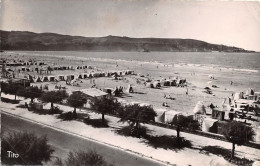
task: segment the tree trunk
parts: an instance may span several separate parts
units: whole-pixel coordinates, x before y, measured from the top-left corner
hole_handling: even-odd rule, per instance
[[[105,123],[105,119],[104,116],[105,116],[103,112],[102,115],[102,123]]]
[[[73,115],[75,119],[77,115],[76,111],[76,107],[74,107]]]
[[[177,139],[181,138],[180,137],[180,127],[178,125],[176,129],[177,135]]]
[[[16,102],[16,97],[17,95],[15,93],[15,100]]]
[[[233,160],[234,156],[235,148],[235,143],[232,143],[232,150],[231,157]]]
[[[51,103],[51,110],[53,110],[53,103]]]

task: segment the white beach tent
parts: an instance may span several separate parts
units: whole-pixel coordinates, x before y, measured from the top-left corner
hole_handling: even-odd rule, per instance
[[[155,122],[165,123],[164,122],[164,114],[167,110],[163,108],[154,108],[154,110],[157,114],[157,116],[155,118]]]
[[[181,115],[183,114],[179,112],[174,110],[167,110],[169,111],[165,111],[164,114],[164,123],[171,123],[172,122],[174,117],[177,116]]]
[[[248,96],[250,95],[254,95],[254,90],[252,88],[248,88],[246,91],[245,95]]]
[[[202,131],[207,132],[209,132],[211,127],[218,121],[217,119],[207,118],[205,118],[202,123]]]
[[[203,102],[199,101],[194,108],[193,111],[194,114],[206,114],[206,110],[204,105]]]
[[[211,73],[208,77],[211,79],[214,79],[214,77]]]
[[[154,88],[160,88],[161,86],[160,82],[159,81],[155,81],[152,83]]]
[[[48,80],[51,82],[54,82],[55,80],[55,76],[48,76]]]
[[[146,87],[153,88],[153,84],[150,82],[146,82],[145,85]]]
[[[243,98],[243,92],[238,92],[234,94],[234,100],[244,99]]]
[[[130,93],[134,92],[134,91],[133,87],[130,83],[126,89],[126,93]]]

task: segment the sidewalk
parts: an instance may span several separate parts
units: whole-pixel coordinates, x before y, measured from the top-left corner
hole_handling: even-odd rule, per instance
[[[145,144],[142,139],[135,138],[131,137],[126,137],[119,135],[115,133],[115,128],[119,128],[125,125],[118,122],[118,118],[106,115],[105,117],[109,122],[110,128],[94,128],[81,122],[73,120],[71,121],[63,121],[59,119],[53,115],[39,115],[28,111],[28,110],[16,107],[16,104],[9,104],[0,102],[0,109],[3,111],[26,118],[42,123],[70,132],[107,144],[114,146],[119,147],[127,151],[131,151],[141,155],[145,155],[149,158],[151,158],[162,161],[166,163],[168,162],[172,164],[181,165],[195,165],[199,166],[204,165],[225,165],[227,166],[232,165],[223,159],[223,157],[211,154],[206,154],[202,153],[198,150],[190,149],[186,148],[177,152],[171,150],[167,150],[160,148],[156,149]],[[226,142],[195,135],[181,132],[181,136],[184,137],[192,142],[193,146],[199,148],[205,146],[218,146],[222,147],[226,149],[231,149],[232,145],[231,143]],[[240,157],[245,157],[254,161],[259,160],[260,156],[260,150],[248,147],[242,146],[236,146],[236,155]],[[154,135],[176,135],[176,131],[155,126],[150,125],[146,125],[150,131],[151,129]],[[64,111],[71,111],[74,109],[67,106],[61,105],[57,105]],[[89,113],[90,118],[101,118],[101,114],[93,113]],[[51,106],[47,103],[44,107],[48,108]],[[82,111],[77,110],[78,114]],[[20,104],[25,102],[26,101],[21,101]]]

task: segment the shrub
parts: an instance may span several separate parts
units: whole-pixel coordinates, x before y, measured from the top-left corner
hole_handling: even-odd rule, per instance
[[[77,152],[70,152],[67,159],[65,160],[65,164],[68,166],[84,166],[82,165],[89,166],[106,166],[108,165],[101,155],[98,154],[94,151],[90,151],[86,152],[79,151]]]
[[[117,133],[125,136],[130,136],[140,138],[142,137],[145,138],[147,137],[147,133],[150,131],[145,127],[141,126],[137,129],[136,127],[132,126],[126,126],[122,128],[117,131]]]
[[[58,118],[62,119],[63,120],[73,120],[74,118],[73,113],[71,112],[65,112],[67,113],[63,113],[58,116]]]
[[[2,145],[1,152],[1,157],[2,161],[4,164],[13,165],[41,165],[43,161],[47,161],[51,159],[51,155],[54,151],[51,147],[51,146],[47,144],[47,140],[46,136],[38,137],[31,133],[25,132],[12,132],[2,138],[1,147]],[[19,158],[9,158],[8,155],[7,151],[11,151],[14,153],[19,154]]]

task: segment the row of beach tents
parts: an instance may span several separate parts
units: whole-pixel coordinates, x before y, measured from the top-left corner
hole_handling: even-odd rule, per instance
[[[163,86],[184,86],[182,87],[186,86],[186,79],[178,78],[173,78],[171,79],[166,79],[158,80],[150,82],[147,82],[145,83],[146,87],[155,88],[159,88]]]
[[[124,71],[120,71],[106,72],[98,72],[86,73],[82,73],[78,75],[72,74],[64,75],[46,76],[32,76],[28,74],[27,79],[31,81],[32,82],[49,82],[62,81],[66,81],[70,80],[70,81],[78,79],[96,78],[99,77],[109,77],[113,75],[120,75],[118,76],[129,75],[134,74],[134,71],[128,70]]]

